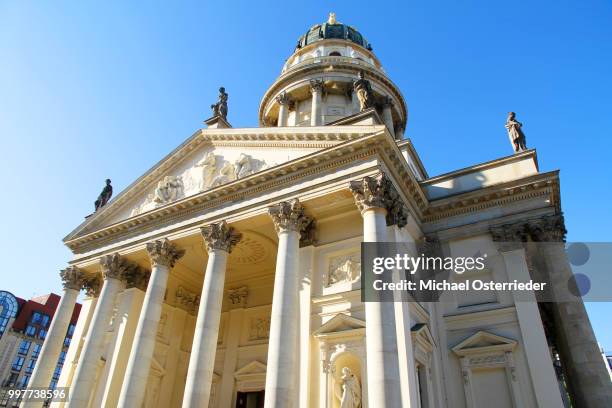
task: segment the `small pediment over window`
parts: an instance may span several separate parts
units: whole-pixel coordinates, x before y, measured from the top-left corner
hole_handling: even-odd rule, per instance
[[[328,337],[328,336],[340,333],[346,335],[348,331],[356,333],[358,332],[365,331],[365,322],[361,320],[342,313],[339,313],[323,325],[312,334],[316,337]]]
[[[488,332],[484,331],[479,331],[461,342],[451,349],[459,356],[464,356],[472,354],[482,354],[483,352],[506,351],[511,351],[517,346],[517,341]]]

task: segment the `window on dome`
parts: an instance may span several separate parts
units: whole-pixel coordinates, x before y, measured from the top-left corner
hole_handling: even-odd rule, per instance
[[[329,53],[329,56],[342,56],[342,54],[341,53],[337,51],[332,51],[334,52]]]

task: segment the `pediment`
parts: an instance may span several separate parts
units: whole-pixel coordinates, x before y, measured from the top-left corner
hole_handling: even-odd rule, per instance
[[[113,199],[103,208],[88,218],[63,240],[68,241],[165,206],[169,206],[182,200],[239,180],[347,141],[380,131],[380,126],[367,126],[345,126],[296,128],[202,129],[196,133]]]
[[[358,330],[362,329],[365,330],[365,322],[359,319],[340,313],[335,316],[323,325],[312,334],[316,337],[323,337],[327,335],[336,334],[340,332],[344,332]]]
[[[427,325],[422,323],[419,323],[414,325],[411,329],[411,333],[413,340],[420,343],[429,348],[433,348],[434,344],[435,344],[433,338],[429,329]]]
[[[461,342],[451,349],[460,356],[479,353],[478,354],[489,351],[511,351],[517,346],[517,341],[488,332],[484,331],[479,331]]]
[[[249,375],[254,375],[263,374],[265,375],[267,367],[266,365],[256,360],[254,360],[244,366],[238,370],[234,372],[234,378],[240,378]]]

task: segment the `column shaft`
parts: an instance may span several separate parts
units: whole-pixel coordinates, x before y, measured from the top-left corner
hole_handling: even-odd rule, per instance
[[[52,320],[47,336],[42,347],[29,384],[29,388],[45,388],[49,386],[62,349],[64,341],[74,308],[79,292],[77,289],[66,288]],[[42,406],[42,403],[35,403],[23,404],[23,406]]]
[[[612,406],[612,384],[599,348],[583,302],[579,300],[571,302],[560,301],[553,303],[553,315],[557,344],[575,406],[590,408]],[[542,244],[542,251],[548,274],[552,283],[554,292],[562,300],[567,289],[567,282],[572,277],[572,272],[566,256],[563,242],[550,242]]]
[[[298,256],[300,233],[292,230],[279,231],[279,240],[275,276],[267,363],[265,405],[266,408],[287,408],[292,407],[297,399],[295,390],[298,368],[298,358],[297,341],[299,317],[298,310],[298,285],[299,269]]]
[[[288,110],[287,104],[281,103],[279,106],[279,112],[278,125],[279,127],[283,127],[287,126]]]
[[[209,402],[217,344],[221,313],[228,252],[218,249],[210,250],[196,324],[182,407],[189,408],[207,407]]]
[[[119,279],[111,278],[106,278],[104,282],[99,298],[81,354],[70,389],[69,401],[66,406],[72,408],[87,407],[93,389],[104,342],[105,334],[110,320],[112,316],[115,300],[117,293],[125,287],[125,283]]]
[[[392,106],[393,106],[391,102],[387,100],[383,107],[382,115],[383,117],[382,118],[391,135],[395,138],[394,123],[393,125],[392,110]]]
[[[393,302],[365,302],[366,326],[366,352],[367,368],[368,402],[370,407],[385,408],[395,408],[401,406],[400,375],[398,361],[398,351],[395,315],[395,307]],[[364,242],[387,242],[387,229],[385,217],[386,213],[384,209],[374,207],[363,212],[364,230]]]
[[[158,325],[162,310],[162,306],[170,269],[167,264],[155,263],[152,268],[150,279],[145,295],[134,338],[119,399],[118,406],[126,408],[138,407],[142,405],[155,345]]]

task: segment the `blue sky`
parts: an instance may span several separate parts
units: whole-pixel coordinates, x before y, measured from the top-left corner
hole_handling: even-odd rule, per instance
[[[236,127],[257,126],[257,109],[264,91],[273,82],[300,35],[335,11],[339,21],[355,26],[368,38],[391,79],[400,87],[408,104],[409,120],[406,135],[411,138],[431,176],[512,153],[503,125],[508,111],[513,109],[523,124],[529,146],[537,148],[541,171],[561,169],[562,199],[570,241],[612,241],[610,158],[612,130],[612,4],[608,1],[475,1],[327,2],[197,2],[64,2],[0,1],[0,129],[4,199],[0,200],[4,270],[0,287],[23,297],[61,290],[58,274],[71,256],[60,240],[89,213],[106,177],[111,177],[116,194],[201,126],[221,84],[229,93],[229,121]],[[611,303],[592,303],[587,305],[598,338],[607,351],[612,349]]]

